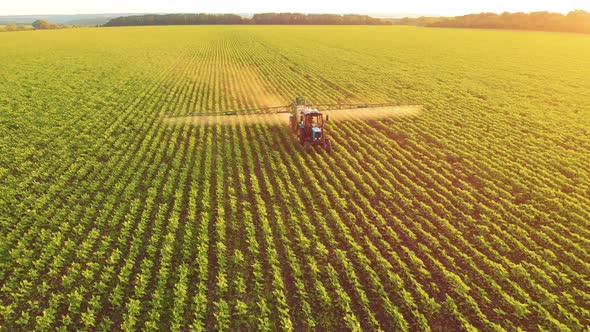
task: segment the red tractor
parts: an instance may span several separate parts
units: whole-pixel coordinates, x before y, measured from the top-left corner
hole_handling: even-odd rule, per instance
[[[325,121],[322,113],[308,105],[303,97],[297,96],[289,106],[291,111],[290,120],[290,126],[294,132],[296,132],[299,143],[304,146],[305,150],[309,152],[313,145],[321,145],[326,151],[331,152],[332,148],[331,142],[327,137],[326,132],[324,128],[325,124],[328,120],[328,116],[326,115]]]

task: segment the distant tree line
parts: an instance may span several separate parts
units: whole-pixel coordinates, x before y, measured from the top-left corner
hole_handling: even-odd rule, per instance
[[[429,17],[424,16],[416,18],[411,18],[407,17],[399,19],[394,19],[393,21],[395,25],[400,25],[423,26],[427,26],[431,24],[435,23],[448,19],[447,17]]]
[[[352,15],[318,14],[282,13],[270,13],[256,14],[250,19],[233,14],[204,14],[174,14],[156,15],[152,14],[148,15],[119,17],[109,21],[103,26],[132,26],[155,25],[198,25],[221,24],[304,24],[311,25],[315,24],[322,25],[378,25],[391,24],[391,21],[375,18],[365,15]]]
[[[38,30],[55,29],[59,29],[63,27],[61,26],[53,23],[47,20],[36,20],[32,25],[34,29]]]
[[[349,15],[325,14],[312,14],[290,13],[264,13],[260,14],[255,14],[250,21],[255,24],[273,24],[306,25],[304,24],[313,25],[382,25],[393,24],[390,20],[375,18],[365,15],[347,14]]]
[[[407,18],[397,21],[396,24],[402,24],[433,27],[468,28],[495,29],[513,29],[568,32],[590,33],[590,13],[582,10],[574,10],[565,15],[559,13],[541,12],[533,12],[529,14],[520,12],[516,13],[510,13],[506,12],[502,14],[489,13],[473,14],[449,18],[433,18],[423,17],[415,19]]]
[[[148,15],[134,16],[127,16],[115,18],[108,21],[104,26],[132,26],[155,25],[198,25],[221,24],[243,24],[244,18],[238,15],[232,14],[167,14],[163,15],[149,14]]]
[[[40,19],[32,23],[32,25],[25,25],[13,23],[9,23],[0,28],[0,32],[1,31],[7,32],[33,30],[32,29],[38,30],[57,29],[75,27],[70,25],[61,25],[55,24],[47,20]]]
[[[1,26],[0,27],[0,31],[5,32],[22,31],[31,29],[30,26],[20,25],[18,25],[14,23],[8,23],[8,24]]]

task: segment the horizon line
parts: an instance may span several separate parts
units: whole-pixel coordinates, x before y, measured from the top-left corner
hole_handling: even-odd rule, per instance
[[[432,17],[451,16],[460,16],[473,14],[490,13],[500,14],[508,12],[509,13],[525,13],[544,12],[564,14],[578,10],[587,11],[583,9],[572,9],[565,12],[540,10],[538,11],[503,11],[499,12],[493,11],[484,11],[459,14],[445,14],[423,13],[388,12],[312,12],[290,11],[273,11],[251,12],[101,12],[91,13],[87,12],[83,13],[54,13],[32,14],[6,14],[0,15],[0,17],[13,16],[43,16],[41,15],[62,16],[89,15],[148,15],[185,14],[224,14],[247,15],[267,13],[289,13],[312,14],[323,14],[346,15],[354,14],[361,15],[409,15],[416,16],[416,15]]]

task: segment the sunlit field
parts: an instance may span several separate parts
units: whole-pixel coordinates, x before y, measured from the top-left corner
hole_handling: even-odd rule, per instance
[[[299,330],[518,330],[581,331],[590,325],[590,35],[556,33],[365,26],[189,26],[74,29],[0,33],[0,330]],[[319,148],[306,153],[289,130],[287,118],[230,116],[219,121],[193,121],[189,114],[285,105],[300,94],[315,104],[396,102],[421,105],[399,116],[373,117],[332,111],[326,129],[334,147],[330,154]]]

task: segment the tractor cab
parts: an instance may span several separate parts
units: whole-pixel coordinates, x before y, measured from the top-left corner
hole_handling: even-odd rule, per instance
[[[318,111],[314,109],[310,109],[303,111],[301,117],[303,118],[299,126],[299,127],[303,129],[311,134],[312,141],[316,141],[322,138],[322,132],[324,124],[323,115]]]
[[[296,97],[291,106],[291,114],[290,121],[292,129],[297,132],[298,141],[304,146],[306,150],[310,150],[312,145],[322,145],[327,151],[331,151],[331,143],[329,139],[327,139],[324,127],[328,119],[327,115],[325,119],[322,113],[316,109],[307,106],[303,97]]]
[[[305,116],[305,126],[316,127],[322,127],[324,123],[323,117],[321,113],[316,110],[310,110],[312,111],[304,112]]]

